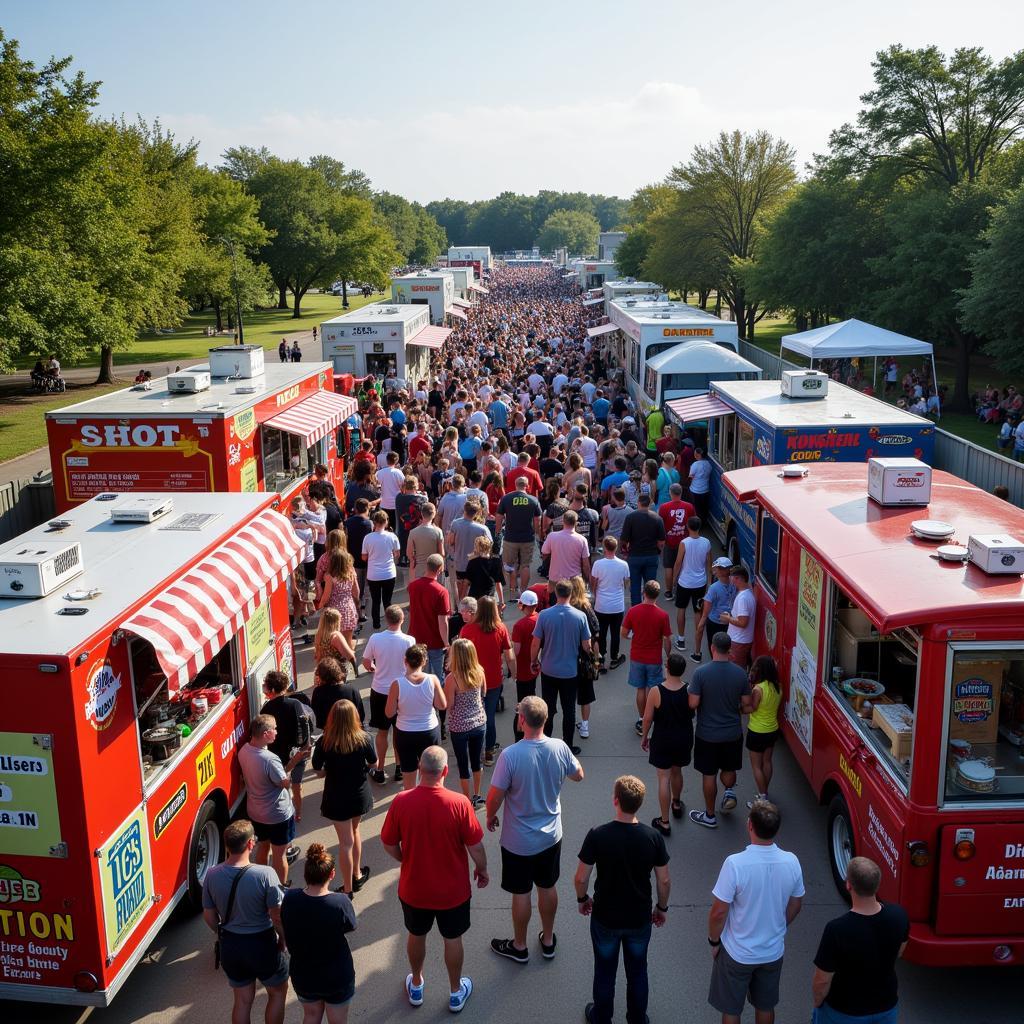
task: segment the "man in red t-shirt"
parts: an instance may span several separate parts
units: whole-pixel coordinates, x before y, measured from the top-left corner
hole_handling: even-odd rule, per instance
[[[676,455],[678,448],[678,444],[673,434],[673,430],[671,426],[666,425],[663,429],[661,438],[657,439],[655,446],[659,460],[664,453],[669,452]]]
[[[636,705],[638,716],[635,725],[636,732],[642,735],[642,721],[649,689],[665,680],[663,664],[671,649],[672,630],[668,614],[656,605],[661,589],[660,585],[655,579],[644,583],[642,602],[630,607],[625,616],[621,629],[621,635],[624,639],[632,636],[628,681],[635,689]]]
[[[532,659],[532,638],[539,609],[539,598],[533,587],[522,592],[518,603],[523,616],[514,624],[511,635],[515,659],[516,698],[517,706],[513,719],[514,738],[517,743],[524,735],[519,729],[518,703],[528,696],[536,695],[536,673],[533,668]],[[545,583],[544,588],[546,594],[548,589]]]
[[[507,473],[505,479],[505,488],[507,493],[515,489],[515,482],[518,477],[523,476],[528,480],[527,491],[534,496],[539,498],[543,490],[542,480],[538,471],[529,467],[530,457],[526,451],[519,453],[517,466]]]
[[[432,443],[426,432],[426,427],[421,424],[417,429],[416,433],[409,439],[408,444],[409,463],[414,464],[419,454],[423,452],[430,454],[433,449]]]
[[[444,564],[441,554],[431,554],[426,561],[427,570],[424,576],[410,581],[407,588],[409,603],[408,632],[416,641],[427,648],[429,671],[443,681],[445,654],[449,646],[448,617],[452,611],[448,589],[437,581]]]
[[[422,1005],[424,988],[423,968],[426,951],[426,937],[435,921],[444,941],[444,957],[450,984],[449,1010],[459,1012],[474,988],[470,979],[461,975],[464,957],[462,935],[469,929],[471,888],[466,856],[467,851],[475,866],[473,874],[479,889],[488,885],[487,857],[482,843],[484,832],[467,797],[444,788],[448,769],[448,754],[442,747],[428,746],[419,759],[419,785],[394,797],[380,834],[385,851],[401,864],[398,891],[408,935],[407,950],[411,971],[405,983],[408,1000],[412,1006]]]
[[[695,507],[689,502],[682,499],[682,485],[677,483],[670,486],[670,500],[659,507],[658,514],[665,524],[666,539],[662,554],[665,573],[665,582],[666,600],[672,600],[674,583],[673,570],[680,543],[687,533],[687,520],[696,515]]]

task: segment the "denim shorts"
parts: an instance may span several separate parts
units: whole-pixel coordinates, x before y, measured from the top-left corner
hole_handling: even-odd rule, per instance
[[[652,688],[665,680],[663,665],[659,664],[648,664],[630,661],[627,681],[633,688]]]

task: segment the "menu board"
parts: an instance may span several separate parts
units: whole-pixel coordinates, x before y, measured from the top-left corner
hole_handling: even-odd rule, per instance
[[[0,855],[50,857],[61,842],[61,837],[50,736],[3,732],[0,736]]]
[[[790,691],[786,709],[786,718],[809,754],[812,747],[814,697],[818,672],[817,662],[820,632],[820,617],[824,578],[822,566],[805,551],[801,551],[796,639],[791,657]]]

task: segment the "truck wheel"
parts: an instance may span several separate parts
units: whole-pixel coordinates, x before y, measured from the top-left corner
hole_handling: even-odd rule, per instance
[[[829,804],[827,831],[827,839],[830,864],[834,882],[839,893],[847,903],[851,901],[845,885],[849,863],[856,854],[854,842],[854,831],[846,802],[841,795],[836,795]]]
[[[197,912],[202,909],[202,888],[208,871],[223,859],[223,846],[221,836],[221,825],[218,818],[216,804],[211,800],[207,800],[201,805],[193,827],[188,860],[188,901],[193,910]]]
[[[727,543],[727,554],[733,566],[737,566],[741,564],[741,558],[740,547],[737,534],[733,532],[728,536]]]

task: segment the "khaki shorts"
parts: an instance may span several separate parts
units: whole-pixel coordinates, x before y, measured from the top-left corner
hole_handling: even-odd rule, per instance
[[[740,963],[729,956],[723,944],[713,962],[708,1000],[709,1004],[723,1014],[741,1016],[747,999],[755,1009],[765,1011],[774,1009],[778,1002],[782,962],[781,958],[771,963],[751,965]]]
[[[531,567],[535,545],[535,541],[523,542],[512,542],[505,540],[502,549],[502,560],[506,569],[513,570]]]

